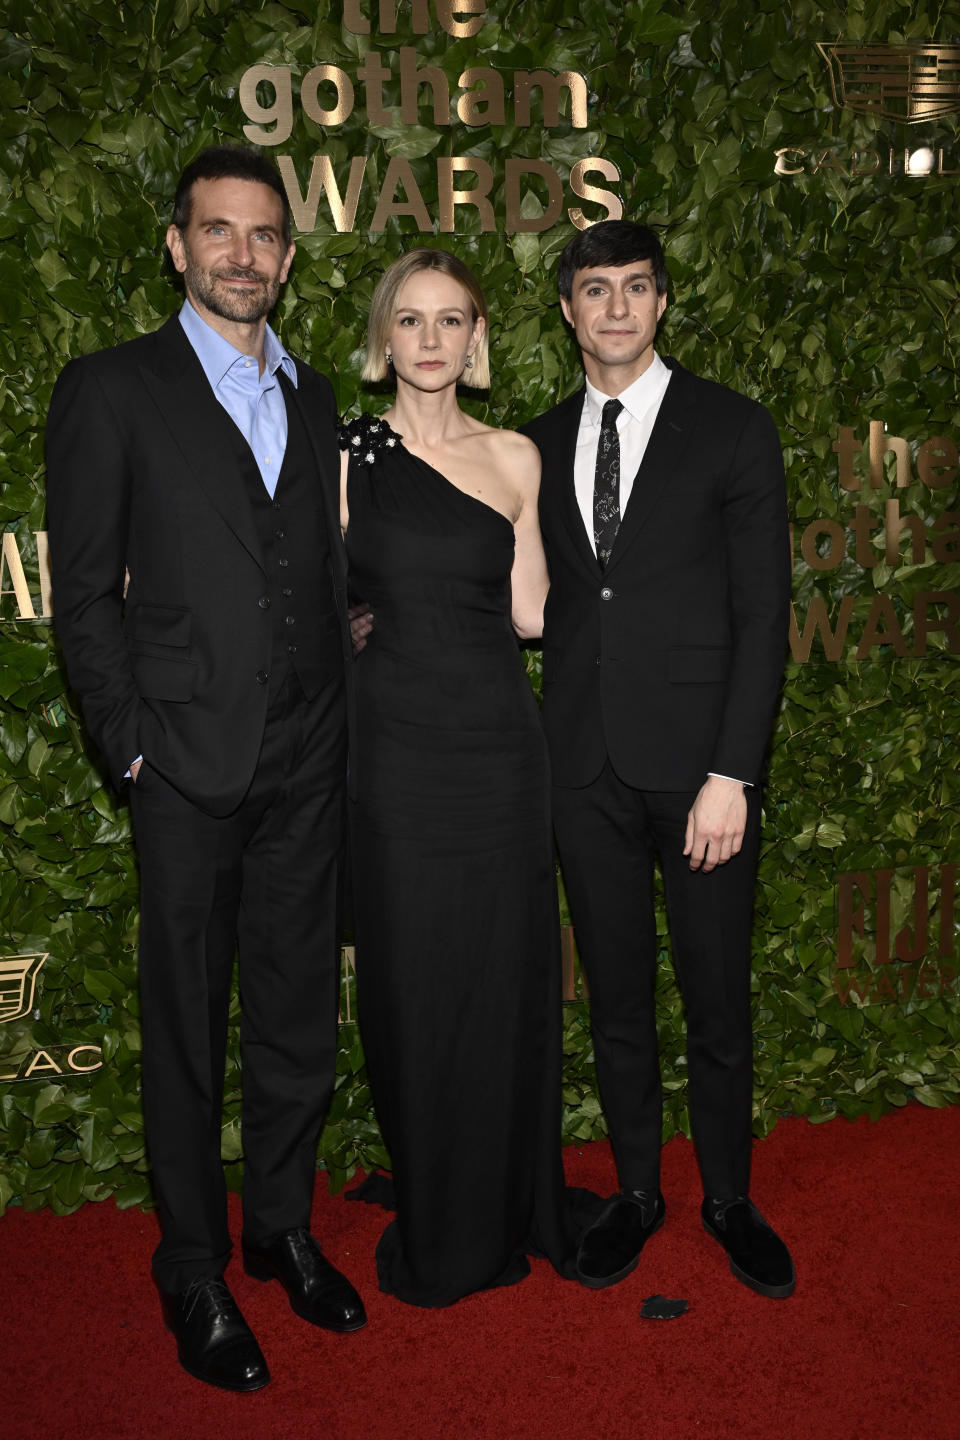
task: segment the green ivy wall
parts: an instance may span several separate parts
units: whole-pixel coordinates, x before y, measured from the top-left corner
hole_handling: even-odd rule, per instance
[[[438,237],[477,268],[492,303],[494,387],[476,411],[507,426],[520,423],[578,384],[578,356],[555,303],[555,258],[572,233],[568,205],[602,219],[603,207],[576,200],[566,179],[577,160],[598,155],[618,166],[624,214],[663,228],[673,282],[661,346],[692,368],[764,400],[783,438],[795,535],[797,629],[772,751],[755,933],[757,1133],[766,1133],[782,1114],[873,1116],[911,1099],[942,1106],[960,1097],[955,861],[960,860],[957,492],[949,446],[958,444],[956,237],[960,174],[903,175],[904,146],[928,145],[943,171],[960,170],[956,115],[914,126],[837,107],[816,41],[958,41],[957,10],[876,0],[826,7],[757,0],[686,4],[493,0],[478,35],[451,40],[430,10],[429,34],[415,34],[406,4],[394,35],[377,33],[375,0],[363,0],[375,32],[364,40],[344,28],[339,0],[70,0],[7,0],[0,40],[0,520],[8,538],[0,590],[0,959],[46,953],[29,1013],[0,1024],[0,1200],[69,1211],[87,1199],[149,1200],[138,1086],[135,872],[126,807],[106,788],[66,687],[41,581],[44,516],[43,425],[52,385],[64,360],[155,327],[177,303],[161,247],[177,172],[207,142],[244,137],[239,81],[253,63],[291,66],[295,81],[321,62],[355,75],[368,47],[395,68],[400,45],[456,80],[471,65],[501,70],[508,84],[503,126],[437,125],[425,97],[418,127],[367,125],[360,85],[351,117],[325,132],[295,105],[292,135],[276,151],[292,158],[304,189],[314,154],[329,154],[344,189],[351,156],[369,157],[354,232],[337,234],[321,201],[316,231],[303,235],[276,321],[286,344],[332,376],[342,411],[359,409],[364,314],[382,268],[420,235],[411,217],[369,231],[388,157],[408,158],[428,212],[437,216],[437,156],[471,155],[491,164],[497,232],[482,233],[476,209],[456,207],[457,234]],[[341,1077],[320,1155],[336,1185],[359,1163],[383,1162],[354,1024],[342,1026]],[[589,81],[588,125],[517,126],[509,99],[513,71],[581,71]],[[562,218],[547,230],[508,233],[504,160],[524,156],[547,160],[565,186]],[[565,1008],[565,1132],[568,1139],[602,1135],[584,1004]],[[661,1010],[668,1134],[687,1129],[681,1018],[664,941]],[[871,488],[865,443],[872,420],[903,441],[901,487],[889,458]],[[222,1146],[232,1182],[240,1177],[236,1046],[231,1049]],[[891,498],[916,522],[894,556],[877,527]],[[534,223],[547,193],[536,182],[521,209]],[[16,593],[18,556],[36,618]],[[817,610],[834,633],[804,629]]]

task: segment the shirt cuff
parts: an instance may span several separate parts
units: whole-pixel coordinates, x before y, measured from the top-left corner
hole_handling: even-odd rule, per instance
[[[720,774],[719,772],[708,772],[708,776],[712,776],[716,778],[721,778],[733,781],[735,783],[740,783],[746,788],[753,788],[753,782],[748,782],[740,780],[738,778]]]

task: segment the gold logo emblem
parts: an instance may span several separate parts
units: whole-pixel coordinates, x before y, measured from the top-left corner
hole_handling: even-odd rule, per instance
[[[33,1007],[37,977],[49,953],[37,953],[0,958],[0,1023],[10,1022],[27,1016]]]
[[[816,44],[828,66],[834,100],[838,107],[909,124],[928,122],[960,112],[960,44],[865,44],[838,42]]]

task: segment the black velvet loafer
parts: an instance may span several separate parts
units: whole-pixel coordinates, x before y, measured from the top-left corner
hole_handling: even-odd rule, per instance
[[[648,1238],[662,1226],[665,1216],[665,1204],[660,1191],[622,1191],[610,1200],[600,1216],[583,1235],[577,1255],[577,1279],[587,1287],[598,1289],[614,1285],[631,1273],[637,1266],[642,1249]]]
[[[270,1378],[265,1359],[224,1280],[218,1277],[193,1280],[183,1291],[173,1293],[159,1292],[165,1322],[176,1338],[180,1365],[194,1378],[222,1389],[239,1392],[254,1391],[266,1385]]]
[[[261,1248],[243,1243],[244,1268],[247,1274],[261,1281],[279,1280],[286,1290],[294,1313],[312,1324],[341,1333],[348,1333],[363,1327],[368,1322],[362,1301],[353,1286],[323,1255],[319,1244],[305,1228],[298,1228],[283,1233]]]
[[[758,1293],[771,1298],[786,1298],[794,1292],[796,1272],[788,1248],[747,1197],[740,1196],[730,1200],[704,1199],[701,1214],[705,1230],[723,1246],[729,1258],[731,1272],[743,1283]]]

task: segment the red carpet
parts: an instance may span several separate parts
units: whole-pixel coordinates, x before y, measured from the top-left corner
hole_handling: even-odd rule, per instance
[[[2,1347],[1,1440],[412,1440],[537,1436],[568,1440],[727,1440],[956,1440],[960,1433],[960,1225],[960,1108],[938,1111],[912,1107],[873,1123],[783,1121],[755,1150],[754,1197],[790,1243],[799,1271],[796,1295],[785,1302],[759,1298],[734,1280],[719,1249],[700,1229],[698,1189],[691,1146],[675,1140],[665,1150],[666,1226],[651,1242],[636,1273],[615,1289],[593,1293],[559,1280],[543,1261],[522,1285],[471,1298],[445,1311],[416,1311],[377,1293],[372,1255],[384,1212],[318,1192],[313,1228],[364,1293],[371,1324],[354,1336],[327,1335],[295,1319],[278,1285],[260,1286],[233,1264],[227,1276],[268,1357],[274,1383],[252,1396],[210,1391],[181,1372],[146,1277],[156,1226],[150,1215],[89,1204],[67,1219],[12,1208],[0,1222]],[[568,1179],[607,1192],[615,1185],[608,1147],[599,1144],[567,1152]],[[640,1320],[641,1301],[655,1292],[690,1299],[689,1313],[673,1320]]]

